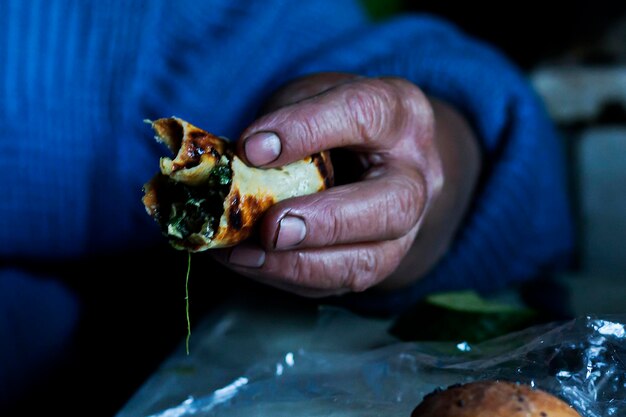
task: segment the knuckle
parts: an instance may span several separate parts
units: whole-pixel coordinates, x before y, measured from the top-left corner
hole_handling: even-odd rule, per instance
[[[397,94],[405,99],[411,100],[418,104],[422,105],[428,102],[428,100],[424,92],[416,85],[412,82],[406,79],[398,77],[384,77],[383,80],[389,85],[391,89],[397,92]]]
[[[416,85],[410,81],[399,77],[386,77],[385,79],[392,87],[402,99],[398,100],[402,109],[407,118],[413,121],[417,121],[417,126],[421,126],[424,129],[429,130],[434,127],[434,113],[429,100],[423,91]]]
[[[309,114],[305,114],[293,120],[299,120],[299,123],[294,124],[292,128],[293,130],[289,136],[289,146],[298,148],[297,151],[304,154],[306,147],[316,147],[317,144],[324,135],[326,129],[324,127],[321,119]]]
[[[297,251],[293,252],[292,261],[290,264],[289,273],[285,274],[285,278],[293,283],[297,285],[304,285],[310,282],[310,279],[313,275],[312,264],[308,260],[306,256],[303,252]]]
[[[421,181],[397,180],[394,186],[394,192],[385,194],[385,205],[388,222],[387,228],[392,237],[398,237],[403,235],[416,224],[421,214],[422,209],[422,205],[423,186]]]
[[[344,238],[346,231],[349,230],[349,226],[342,210],[335,209],[336,207],[328,205],[324,205],[315,212],[314,222],[317,226],[311,232],[317,235],[315,239],[320,244],[327,246],[331,246],[342,242]]]
[[[380,260],[375,251],[369,249],[359,249],[352,258],[344,281],[345,285],[343,286],[353,292],[362,292],[374,284],[377,280],[380,268]]]
[[[338,264],[336,260],[326,261],[318,256],[310,256],[304,252],[296,252],[293,257],[290,268],[283,273],[286,280],[291,284],[297,287],[318,290],[338,290],[337,282],[342,282],[337,280],[337,271],[340,271],[343,265]]]
[[[326,234],[325,238],[328,245],[334,245],[342,241],[342,236],[344,236],[344,222],[342,221],[341,210],[337,210],[327,214],[324,217],[331,220],[327,222]]]
[[[362,138],[367,141],[374,141],[381,136],[384,130],[389,124],[397,113],[396,111],[400,103],[399,98],[394,89],[390,89],[387,83],[378,79],[371,79],[364,82],[354,83],[347,86],[345,93],[345,100],[353,121],[357,130]]]
[[[336,277],[337,265],[333,262],[324,262],[318,258],[309,256],[306,252],[297,251],[293,253],[292,259],[290,263],[290,267],[281,272],[284,280],[297,287],[316,290],[320,290],[335,289],[336,285]]]

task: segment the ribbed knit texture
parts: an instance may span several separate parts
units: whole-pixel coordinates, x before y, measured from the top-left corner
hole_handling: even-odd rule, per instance
[[[468,117],[480,138],[484,154],[484,176],[470,212],[449,253],[430,275],[408,290],[387,295],[363,294],[343,299],[356,307],[378,311],[401,311],[429,291],[458,288],[496,289],[558,265],[572,247],[572,231],[558,137],[542,106],[523,76],[498,53],[461,33],[445,23],[427,16],[407,16],[376,25],[368,24],[356,3],[331,0],[308,2],[269,0],[262,1],[132,0],[90,1],[68,0],[0,1],[0,165],[4,169],[0,177],[0,260],[8,262],[15,258],[72,259],[89,253],[142,248],[163,238],[141,204],[141,186],[158,170],[158,158],[167,152],[153,138],[143,119],[177,115],[214,132],[234,138],[252,120],[263,98],[279,85],[294,76],[320,70],[348,71],[369,75],[395,75],[410,79],[429,93],[452,102]]]

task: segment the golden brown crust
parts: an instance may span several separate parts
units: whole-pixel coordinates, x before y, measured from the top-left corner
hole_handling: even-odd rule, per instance
[[[231,159],[232,153],[228,144],[224,139],[203,130],[179,118],[173,117],[158,119],[150,123],[156,134],[156,139],[166,144],[169,149],[174,153],[175,158],[164,157],[160,159],[160,165],[161,173],[187,185],[197,185],[206,181],[212,169],[219,163],[223,156]]]
[[[562,400],[553,395],[541,390],[532,388],[527,385],[505,381],[485,380],[450,387],[445,390],[435,392],[426,396],[422,402],[412,412],[411,417],[582,417],[575,410]]]
[[[166,144],[171,151],[177,156],[177,162],[181,167],[193,163],[198,163],[203,151],[209,150],[215,151],[221,155],[225,152],[226,144],[224,140],[189,123],[179,118],[173,117],[168,118],[161,118],[151,122],[150,123],[156,135],[157,140],[161,141]]]
[[[310,158],[317,168],[320,176],[323,178],[323,187],[320,187],[320,190],[332,187],[334,184],[334,171],[332,166],[329,152],[322,152],[310,156]]]
[[[143,203],[148,214],[158,221],[173,247],[196,252],[208,249],[232,246],[249,237],[255,224],[269,207],[282,200],[324,190],[333,184],[333,169],[328,151],[319,153],[280,168],[264,169],[249,167],[233,153],[232,144],[179,118],[171,117],[149,122],[155,132],[157,140],[164,143],[174,154],[173,158],[163,156],[160,160],[160,172],[144,185]],[[179,211],[169,208],[173,201],[166,201],[171,194],[167,188],[172,182],[197,189],[210,183],[214,170],[226,167],[230,173],[230,182],[227,187],[221,187],[220,215],[211,217],[220,220],[207,229],[204,224],[194,226],[200,228],[182,232],[180,228],[166,225],[170,214],[184,212],[178,204]],[[216,199],[215,187],[207,191]],[[208,200],[203,194],[193,201]]]
[[[249,237],[256,222],[261,216],[271,205],[275,204],[275,200],[268,196],[240,195],[239,190],[232,189],[230,194],[227,197],[227,206],[226,211],[228,227],[220,228],[217,234],[214,238],[214,242],[220,242],[220,247],[226,247],[234,245]]]

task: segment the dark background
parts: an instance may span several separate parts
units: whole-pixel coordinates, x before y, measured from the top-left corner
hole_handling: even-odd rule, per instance
[[[527,71],[539,63],[550,60],[575,60],[580,63],[591,64],[604,64],[613,62],[617,59],[599,43],[602,37],[613,24],[626,17],[626,0],[597,0],[593,1],[573,0],[565,2],[532,0],[521,2],[499,1],[419,0],[396,0],[394,6],[385,10],[384,1],[366,0],[375,15],[383,17],[394,9],[432,13],[452,21],[468,33],[494,45],[507,55],[518,65]]]

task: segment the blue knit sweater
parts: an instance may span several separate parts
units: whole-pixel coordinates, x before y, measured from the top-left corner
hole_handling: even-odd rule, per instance
[[[355,2],[334,0],[304,1],[151,0],[101,1],[43,0],[8,0],[0,5],[0,164],[3,169],[0,184],[0,342],[33,336],[19,327],[38,313],[50,323],[47,335],[39,336],[40,354],[70,333],[77,317],[76,299],[58,282],[34,279],[26,270],[2,267],[17,259],[74,259],[91,253],[141,249],[164,239],[141,205],[142,184],[156,172],[158,160],[164,151],[141,120],[175,115],[214,132],[235,138],[253,118],[263,98],[291,77],[317,71],[345,71],[367,75],[394,75],[410,79],[428,93],[450,102],[467,116],[481,141],[484,158],[483,177],[469,213],[449,253],[426,278],[406,291],[386,295],[362,294],[347,301],[374,310],[397,311],[430,291],[457,288],[496,289],[560,265],[572,246],[572,234],[559,137],[524,75],[495,50],[432,16],[406,15],[372,25]],[[22,348],[0,343],[0,365]],[[25,316],[21,304],[36,299],[40,309]]]

